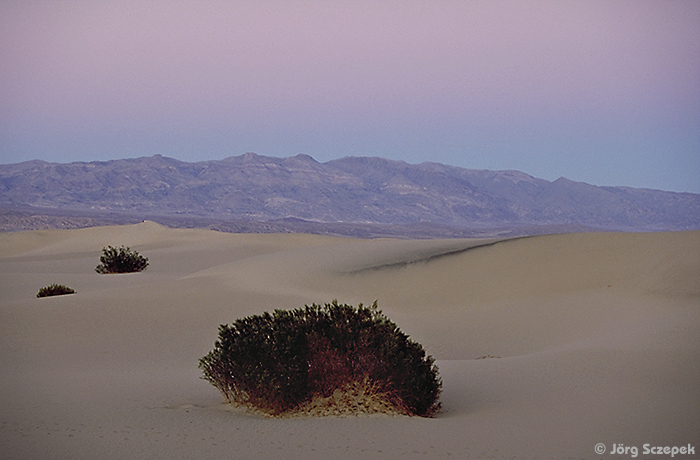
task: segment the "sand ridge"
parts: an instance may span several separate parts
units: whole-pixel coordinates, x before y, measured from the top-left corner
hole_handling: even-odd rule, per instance
[[[170,229],[147,221],[139,225],[0,234],[0,384],[3,408],[0,418],[0,458],[530,458],[600,458],[593,450],[596,443],[636,445],[700,445],[700,334],[700,232],[568,234],[505,240],[368,240],[292,234],[231,234],[202,230]],[[217,326],[254,313],[334,300],[350,303],[378,301],[384,313],[436,358],[444,384],[442,413],[432,420],[409,417],[343,417],[271,419],[228,409],[215,389],[199,378],[197,360],[212,348]],[[128,245],[150,258],[150,268],[141,274],[99,276],[94,271],[103,245]],[[66,284],[78,292],[70,296],[35,299],[38,289],[54,282]]]

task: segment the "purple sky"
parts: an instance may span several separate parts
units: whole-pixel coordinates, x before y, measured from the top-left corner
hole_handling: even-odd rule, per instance
[[[102,160],[160,154],[188,161],[217,159],[249,152],[280,157],[306,153],[321,161],[352,155],[385,157],[415,163],[433,161],[477,169],[517,169],[552,181],[560,176],[597,185],[623,185],[700,193],[700,0],[476,1],[188,1],[156,0],[123,1],[1,0],[0,5],[0,164],[37,159],[58,162]]]

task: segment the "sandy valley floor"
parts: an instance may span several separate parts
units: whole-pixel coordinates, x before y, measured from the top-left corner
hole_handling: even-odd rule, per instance
[[[695,446],[696,455],[674,458],[700,458],[700,232],[637,234],[598,233],[543,236],[510,240],[364,240],[293,234],[230,234],[201,230],[175,230],[147,222],[140,225],[0,234],[0,459],[394,459],[464,458],[613,459],[631,455],[610,455],[613,444],[638,447],[640,458],[671,458],[642,454],[643,446]],[[217,390],[201,379],[196,361],[212,348],[219,324],[260,312],[334,300],[353,304],[377,301],[385,314],[436,358],[444,384],[442,413],[432,419],[387,416],[267,419],[225,406]],[[103,245],[129,245],[150,259],[150,268],[141,274],[99,275],[94,272]],[[53,283],[67,284],[78,292],[74,295],[36,299],[38,289]],[[593,450],[599,442],[607,447],[601,456]]]

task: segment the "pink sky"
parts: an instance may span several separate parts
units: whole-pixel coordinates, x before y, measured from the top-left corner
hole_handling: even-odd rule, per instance
[[[561,1],[179,1],[46,1],[4,0],[0,5],[0,162],[8,163],[37,158],[57,162],[86,161],[161,154],[189,161],[221,158],[250,151],[278,157],[307,153],[322,161],[349,155],[379,156],[412,162],[435,161],[472,168],[517,169],[551,180],[561,176],[601,185],[630,185],[700,193],[700,1]]]

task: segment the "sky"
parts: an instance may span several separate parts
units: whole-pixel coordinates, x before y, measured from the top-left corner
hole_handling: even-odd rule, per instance
[[[216,160],[249,152],[281,158],[305,153],[322,162],[347,156],[375,156],[415,163],[431,161],[473,169],[518,170],[550,181],[562,177],[597,185],[627,186],[700,193],[700,0],[504,0],[354,1],[60,0],[0,0],[0,164],[15,163],[35,159],[63,163],[162,155],[186,161]]]

